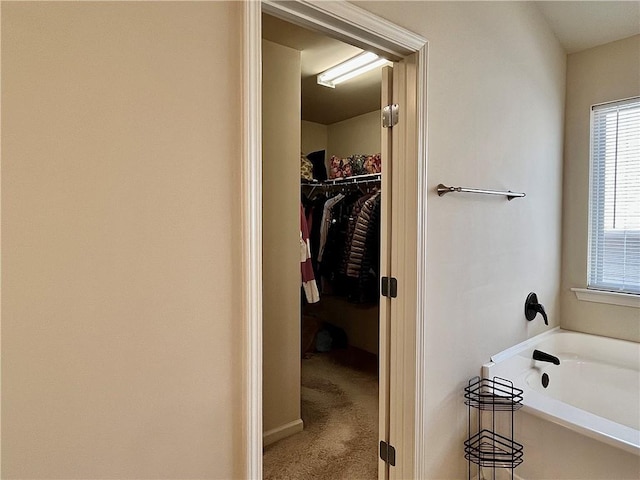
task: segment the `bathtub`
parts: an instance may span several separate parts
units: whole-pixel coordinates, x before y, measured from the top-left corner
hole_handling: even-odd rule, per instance
[[[640,457],[640,344],[626,341],[567,331],[555,328],[491,357],[491,362],[483,365],[483,376],[489,378],[496,376],[508,379],[523,390],[523,411],[628,452]],[[535,348],[560,358],[560,365],[533,360],[532,355]],[[543,374],[546,374],[545,382],[547,386],[543,386]]]

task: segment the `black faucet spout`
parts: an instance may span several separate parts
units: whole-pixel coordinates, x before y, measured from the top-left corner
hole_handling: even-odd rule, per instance
[[[535,349],[533,352],[533,359],[535,360],[552,363],[556,365],[560,365],[560,361],[558,357],[552,355],[542,351]]]

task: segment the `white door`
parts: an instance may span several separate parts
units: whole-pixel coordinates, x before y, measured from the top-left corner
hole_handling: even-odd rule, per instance
[[[380,295],[379,358],[379,437],[378,480],[385,480],[389,478],[389,455],[394,456],[388,449],[390,428],[390,356],[391,300],[391,296]],[[392,149],[393,143],[392,134],[393,128],[383,127],[381,118],[381,152],[382,174],[381,208],[380,271],[381,280],[384,282],[391,277],[391,229],[390,225],[392,208],[391,207],[391,194],[393,165],[392,164]],[[392,103],[393,93],[393,70],[390,66],[382,69],[381,104],[383,109]]]
[[[388,296],[380,296],[380,371],[379,434],[381,455],[379,459],[379,480],[414,478],[414,454],[415,410],[413,389],[415,382],[416,283],[417,273],[415,261],[417,244],[417,225],[415,220],[417,209],[417,163],[407,160],[416,158],[416,138],[417,55],[413,54],[394,64],[393,69],[387,67],[383,70],[382,97],[383,117],[385,106],[394,109],[386,118],[388,126],[382,126],[382,175],[381,276],[384,284],[387,277]]]

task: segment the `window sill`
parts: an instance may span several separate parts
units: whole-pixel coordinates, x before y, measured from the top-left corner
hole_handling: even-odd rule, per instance
[[[579,300],[600,303],[631,307],[640,308],[640,295],[624,293],[612,292],[579,288],[571,288],[571,289]]]

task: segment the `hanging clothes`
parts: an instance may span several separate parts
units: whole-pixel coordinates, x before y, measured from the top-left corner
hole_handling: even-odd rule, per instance
[[[338,202],[326,200],[324,214],[326,230],[322,255],[318,270],[317,278],[323,294],[343,296],[353,303],[375,303],[378,297],[380,234],[380,197],[379,192],[372,194],[362,194],[356,191],[346,195],[341,194],[333,198],[341,198]]]
[[[311,199],[303,195],[302,197],[302,201],[305,211],[309,233],[312,257],[311,259],[316,280],[320,280],[320,274],[318,258],[318,253],[320,249],[320,241],[322,220],[324,205],[327,199],[326,195],[322,193]]]
[[[380,261],[381,207],[380,195],[378,194],[371,199],[373,203],[370,214],[368,227],[364,241],[364,249],[358,275],[358,283],[354,290],[357,297],[350,300],[361,303],[377,302],[379,295],[380,275],[379,277]]]
[[[380,192],[366,199],[357,217],[350,246],[346,272],[349,286],[349,300],[356,303],[367,303],[377,301],[379,293],[378,286],[380,276],[379,272],[380,248]]]
[[[353,204],[348,220],[347,234],[345,240],[345,245],[349,246],[349,248],[344,248],[339,271],[341,274],[346,276],[347,272],[347,267],[351,250],[350,246],[352,243],[357,220],[366,201],[370,199],[374,194],[365,194],[357,199]]]
[[[349,219],[353,203],[360,197],[360,192],[352,192],[347,195],[343,195],[343,199],[338,203],[333,205],[330,211],[330,220],[325,244],[322,259],[319,270],[321,274],[321,291],[328,294],[337,295],[345,295],[344,277],[340,275],[340,264],[347,244],[346,241]]]
[[[380,239],[381,205],[379,188],[374,185],[375,180],[368,178],[361,182],[355,181],[343,184],[317,185],[306,185],[308,195],[303,191],[302,200],[309,230],[312,267],[320,294],[345,297],[349,302],[362,304],[377,303],[379,299]]]
[[[347,277],[359,278],[365,253],[367,239],[369,236],[370,229],[374,228],[374,222],[372,222],[372,217],[376,204],[376,200],[379,194],[378,193],[365,201],[363,206],[357,218],[352,238],[349,258],[347,266]]]
[[[320,296],[314,274],[311,258],[311,247],[309,237],[309,230],[304,210],[302,204],[300,206],[300,252],[301,270],[302,286],[305,293],[306,300],[310,303],[316,303],[320,300]]]
[[[345,197],[342,193],[328,199],[325,203],[323,213],[320,234],[320,243],[318,257],[317,256],[318,262],[322,262],[322,259],[325,247],[327,237],[332,218],[331,217],[331,212],[333,207]]]

